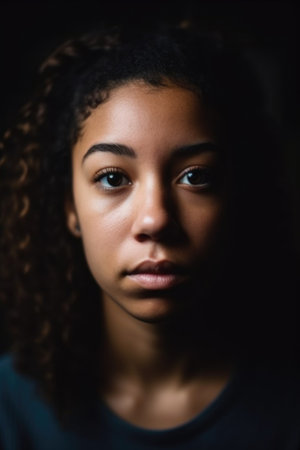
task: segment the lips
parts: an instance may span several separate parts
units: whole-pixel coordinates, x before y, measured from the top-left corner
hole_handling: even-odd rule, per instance
[[[187,277],[182,267],[169,261],[149,261],[144,261],[136,266],[132,271],[129,271],[127,275],[130,279],[141,287],[147,289],[159,290],[164,289],[169,289],[175,286],[183,281]]]

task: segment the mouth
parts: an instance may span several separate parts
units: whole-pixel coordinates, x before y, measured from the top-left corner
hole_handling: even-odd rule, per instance
[[[148,260],[141,263],[132,270],[127,273],[127,276],[141,287],[147,289],[160,290],[169,289],[184,281],[187,276],[186,272],[184,271],[182,267],[169,261],[154,261]]]

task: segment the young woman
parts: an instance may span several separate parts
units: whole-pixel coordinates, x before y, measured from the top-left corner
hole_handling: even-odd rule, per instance
[[[2,291],[8,314],[13,344],[11,354],[2,359],[0,371],[0,449],[174,449],[300,449],[300,395],[296,370],[288,364],[292,351],[283,360],[293,338],[292,325],[292,266],[284,258],[288,253],[288,226],[281,168],[278,163],[280,149],[263,112],[262,95],[245,62],[218,39],[205,37],[194,31],[178,29],[145,32],[114,30],[99,31],[63,44],[41,67],[39,85],[32,100],[22,109],[17,125],[6,133],[1,148],[2,217],[3,229],[1,244],[5,260],[1,268]]]

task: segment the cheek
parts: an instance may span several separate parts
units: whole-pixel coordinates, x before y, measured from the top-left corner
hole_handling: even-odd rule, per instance
[[[76,205],[76,209],[81,227],[83,241],[88,244],[89,242],[94,243],[100,242],[104,245],[114,240],[110,236],[116,237],[124,227],[127,215],[126,205],[111,196],[101,196],[96,186],[89,186],[79,178],[78,182],[76,184],[74,176],[74,196]],[[111,239],[107,239],[109,235]]]
[[[99,274],[115,263],[129,229],[126,211],[124,208],[112,207],[98,200],[86,202],[78,205],[78,212],[82,235],[83,246],[86,259],[91,271],[95,278],[99,278]]]
[[[206,198],[198,208],[193,208],[193,206],[190,202],[189,207],[185,212],[183,219],[190,236],[193,244],[196,251],[201,251],[208,250],[219,242],[220,231],[223,227],[223,216],[224,214],[222,202],[219,198]]]
[[[115,259],[115,251],[119,241],[117,241],[118,233],[115,226],[111,226],[111,223],[108,219],[108,217],[102,217],[98,215],[95,217],[86,217],[82,226],[82,238],[85,257],[91,273],[98,284],[101,285],[106,275],[110,271]]]

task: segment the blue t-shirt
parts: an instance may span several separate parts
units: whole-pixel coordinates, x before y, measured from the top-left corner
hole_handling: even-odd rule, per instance
[[[300,450],[300,381],[295,371],[285,367],[274,369],[258,366],[237,371],[219,396],[202,412],[192,420],[180,426],[165,430],[147,430],[130,424],[117,416],[99,401],[97,405],[99,416],[97,420],[87,416],[80,421],[74,421],[67,431],[60,426],[51,408],[39,398],[34,381],[18,374],[13,368],[11,356],[4,356],[0,362],[0,450],[110,450],[148,450],[152,449],[193,450]]]

